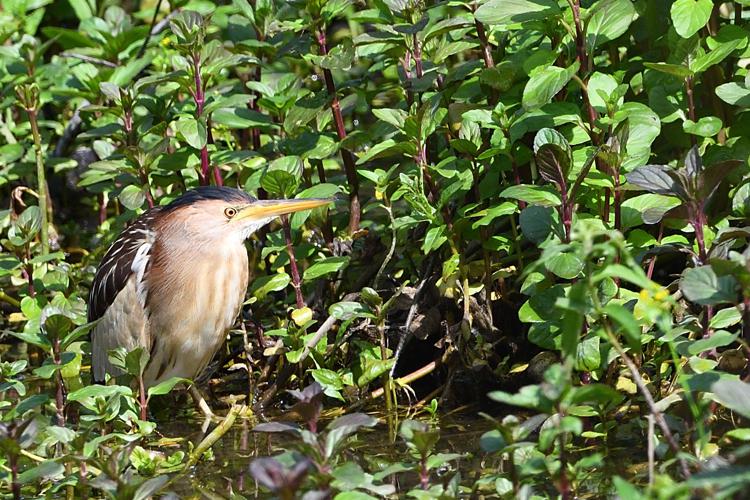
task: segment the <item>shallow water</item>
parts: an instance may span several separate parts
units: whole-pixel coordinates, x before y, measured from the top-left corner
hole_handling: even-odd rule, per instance
[[[225,497],[237,493],[247,497],[264,496],[257,488],[254,480],[248,471],[249,464],[254,458],[277,455],[287,449],[293,449],[297,438],[288,434],[251,432],[255,422],[238,419],[233,426],[213,447],[213,460],[201,461],[191,472],[175,481],[173,489],[181,498],[200,498],[210,492]],[[479,441],[482,434],[492,428],[491,422],[477,415],[477,411],[465,410],[458,413],[453,413],[439,419],[440,440],[436,446],[436,452],[465,454],[465,458],[453,462],[451,466],[435,471],[433,478],[452,474],[455,465],[466,478],[476,467],[473,456],[480,450]],[[406,445],[396,433],[397,421],[390,430],[386,418],[373,412],[368,412],[380,421],[375,428],[361,430],[352,445],[347,447],[341,460],[355,460],[368,472],[377,472],[377,468],[369,464],[398,461],[407,459]],[[201,422],[185,416],[176,420],[159,423],[158,431],[166,436],[182,436],[196,444],[203,436]],[[411,477],[408,473],[399,478],[406,482],[398,486],[403,490],[416,484],[417,476]],[[284,415],[265,415],[270,420],[284,420]],[[319,427],[323,429],[327,421],[323,420]]]

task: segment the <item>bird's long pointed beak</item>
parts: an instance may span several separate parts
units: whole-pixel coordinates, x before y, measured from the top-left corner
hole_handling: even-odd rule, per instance
[[[292,199],[270,200],[259,200],[241,209],[234,219],[242,219],[246,218],[261,219],[289,214],[295,212],[312,209],[333,203],[332,199],[309,198],[307,199]]]

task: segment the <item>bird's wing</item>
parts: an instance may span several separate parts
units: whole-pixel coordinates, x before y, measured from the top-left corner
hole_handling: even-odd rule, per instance
[[[152,228],[154,220],[160,210],[156,208],[145,213],[124,230],[108,250],[103,259],[93,281],[89,297],[88,321],[93,321],[102,317],[115,300],[119,292],[125,287],[131,275],[135,274],[139,285],[149,264],[149,252],[155,238],[155,234]],[[141,302],[142,307],[145,307],[145,294]]]
[[[92,366],[95,381],[103,381],[105,373],[118,374],[108,361],[108,351],[118,347],[124,347],[129,350],[140,346],[149,350],[151,345],[146,316],[146,290],[144,276],[150,264],[150,251],[156,236],[152,224],[160,209],[156,208],[145,213],[124,230],[106,253],[94,279],[89,298],[88,321],[101,320],[92,332]]]

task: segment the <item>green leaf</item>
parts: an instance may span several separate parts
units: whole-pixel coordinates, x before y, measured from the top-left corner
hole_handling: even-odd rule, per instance
[[[531,204],[546,207],[553,207],[558,206],[562,203],[559,194],[547,187],[521,184],[508,187],[499,194],[503,197],[521,200]]]
[[[408,115],[406,112],[400,109],[380,108],[372,109],[373,114],[379,119],[388,123],[399,129],[403,129],[405,121]]]
[[[94,16],[97,12],[95,0],[69,0],[69,2],[79,20],[84,21]]]
[[[536,205],[530,205],[523,209],[519,217],[519,222],[524,237],[533,243],[539,244],[544,241],[553,233],[556,222],[554,218],[554,210],[550,207],[544,207]]]
[[[692,302],[702,305],[715,305],[723,303],[734,303],[738,300],[737,283],[736,279],[730,275],[718,277],[710,265],[705,265],[699,267],[686,269],[683,273],[679,285],[682,292],[685,297]]]
[[[718,329],[727,328],[739,324],[742,320],[742,315],[740,311],[737,307],[731,307],[720,310],[715,313],[710,322],[710,327],[713,329]]]
[[[670,11],[670,15],[675,29],[680,36],[684,38],[689,38],[706,25],[710,17],[713,6],[713,0],[676,0],[672,5]]]
[[[721,99],[729,104],[745,107],[750,107],[750,89],[747,89],[745,86],[735,82],[730,82],[718,86],[715,90],[716,95]]]
[[[658,63],[644,62],[644,66],[651,69],[664,73],[672,75],[677,77],[683,79],[689,76],[693,76],[694,72],[689,68],[683,65],[663,63]]]
[[[374,317],[368,308],[359,302],[347,301],[343,301],[334,304],[329,307],[329,314],[340,320],[348,320],[357,317]]]
[[[545,266],[548,271],[563,279],[575,279],[581,272],[583,270],[584,264],[576,255],[569,253],[560,253],[550,258],[545,261]]]
[[[178,383],[184,382],[187,384],[191,382],[187,379],[179,377],[170,377],[169,379],[165,380],[154,386],[148,388],[147,393],[149,400],[153,396],[163,395],[168,394]]]
[[[204,123],[192,117],[183,116],[175,122],[176,131],[180,134],[189,145],[196,149],[201,149],[207,144],[207,131]]]
[[[448,239],[445,235],[446,231],[446,226],[443,225],[430,228],[425,236],[422,248],[423,253],[427,254],[432,251],[440,248]]]
[[[588,87],[588,94],[591,105],[598,111],[607,114],[607,101],[614,92],[618,89],[618,82],[611,75],[598,72],[594,72],[589,78]],[[607,100],[603,99],[602,95],[607,95]],[[621,104],[623,100],[621,97],[618,101]],[[629,0],[625,0],[629,3]]]
[[[300,179],[294,175],[284,170],[268,170],[261,178],[261,187],[269,193],[276,196],[280,196],[286,198],[290,197],[294,194],[298,187]]]
[[[621,209],[622,217],[621,224],[624,229],[631,228],[643,224],[654,224],[660,222],[663,216],[672,209],[682,204],[681,201],[676,197],[650,193],[646,193],[628,199],[622,203]]]
[[[601,0],[594,3],[589,12],[590,16],[586,26],[586,36],[587,44],[592,51],[600,44],[616,39],[625,33],[636,15],[636,11],[632,0]]]
[[[348,256],[343,256],[339,257],[328,257],[313,264],[305,270],[303,278],[305,280],[313,280],[329,274],[338,272],[347,266],[350,260]]]
[[[141,208],[146,200],[144,189],[136,185],[128,185],[122,190],[118,196],[119,201],[129,210],[135,210]]]
[[[567,68],[561,68],[556,66],[552,66],[533,72],[530,78],[524,87],[522,99],[522,105],[524,109],[530,111],[543,106],[551,102],[554,96],[558,94],[567,84],[575,73],[578,71],[579,63],[577,62]]]
[[[269,130],[272,128],[277,128],[270,117],[257,111],[251,110],[245,107],[239,107],[237,108],[224,108],[216,110],[211,116],[212,123],[222,125],[232,129],[241,129],[258,128],[262,130]]]
[[[617,331],[622,334],[631,350],[637,353],[641,352],[641,338],[642,330],[635,318],[633,313],[620,304],[612,302],[605,306],[603,313],[618,326]]]
[[[37,483],[49,479],[62,476],[64,472],[64,466],[60,463],[50,460],[46,460],[37,466],[25,471],[18,475],[18,483],[22,484]]]
[[[721,62],[739,47],[747,43],[746,39],[735,39],[728,42],[722,43],[712,50],[704,54],[699,54],[695,59],[691,61],[690,68],[694,73],[701,73],[710,67]]]
[[[254,279],[251,288],[253,295],[259,300],[264,299],[269,293],[282,290],[287,287],[291,280],[288,274],[284,273],[275,273],[269,276],[262,276]]]
[[[601,363],[600,344],[600,339],[597,335],[592,337],[585,339],[578,344],[576,350],[575,368],[579,371],[591,371],[599,368]]]
[[[737,380],[721,380],[714,383],[711,387],[711,392],[713,392],[715,399],[723,405],[746,418],[750,418],[750,384]]]
[[[712,137],[718,134],[723,125],[721,120],[714,116],[708,116],[706,117],[701,117],[696,123],[688,119],[683,122],[683,130],[687,133],[703,137]]]
[[[491,25],[502,25],[541,20],[554,16],[560,15],[561,11],[558,3],[554,0],[489,0],[481,5],[474,14],[477,21]]]
[[[707,351],[733,344],[737,339],[740,334],[734,334],[721,330],[713,333],[710,337],[697,340],[684,342],[678,345],[678,351],[680,354],[691,355],[697,355]]]

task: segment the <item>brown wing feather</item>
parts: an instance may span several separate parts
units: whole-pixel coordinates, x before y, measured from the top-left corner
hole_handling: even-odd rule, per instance
[[[120,291],[124,288],[133,272],[133,264],[140,247],[153,241],[153,225],[161,210],[159,206],[144,213],[125,229],[108,250],[103,259],[93,281],[89,297],[88,320],[93,321],[102,317],[108,308],[114,301]]]

